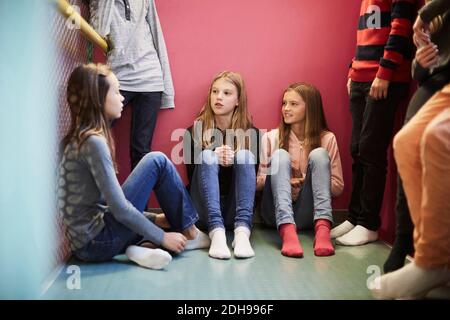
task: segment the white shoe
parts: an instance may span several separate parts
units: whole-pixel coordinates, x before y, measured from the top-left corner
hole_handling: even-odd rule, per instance
[[[333,239],[337,238],[347,233],[352,230],[355,226],[347,220],[335,227],[330,231],[330,238]]]

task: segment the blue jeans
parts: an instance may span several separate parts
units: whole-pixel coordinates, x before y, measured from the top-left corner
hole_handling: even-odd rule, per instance
[[[290,185],[291,173],[291,162],[289,153],[283,149],[276,150],[272,156],[271,161],[271,168],[276,168],[277,170],[271,174],[267,175],[263,193],[261,213],[262,219],[267,225],[279,227],[282,224],[290,223],[296,224],[298,229],[311,229],[316,219],[325,219],[332,222],[331,191],[331,176],[330,159],[327,151],[323,148],[317,148],[309,153],[307,172],[304,183],[296,201],[292,202],[291,183]]]
[[[141,160],[124,183],[122,187],[125,197],[135,208],[141,212],[145,209],[152,191],[154,190],[157,198],[173,231],[181,231],[186,229],[193,225],[198,219],[198,215],[191,201],[188,193],[175,167],[163,153],[159,152],[150,152]],[[137,244],[145,239],[117,221],[109,210],[104,215],[104,220],[105,226],[99,234],[83,248],[75,251],[74,255],[82,260],[95,262],[111,260],[116,255],[124,253],[127,247],[133,244]]]
[[[219,183],[219,165],[217,156],[212,150],[205,150],[200,154],[201,160],[194,170],[191,186],[191,194],[192,200],[199,214],[199,221],[198,226],[202,229],[207,229],[210,231],[216,228],[223,228],[232,229],[243,225],[251,230],[254,205],[255,190],[256,186],[255,157],[249,150],[241,150],[236,153],[233,166],[233,171],[231,189],[226,197],[220,196]]]

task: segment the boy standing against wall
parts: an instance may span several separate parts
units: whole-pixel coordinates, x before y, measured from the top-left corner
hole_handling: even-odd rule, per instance
[[[411,78],[411,66],[414,50],[412,39],[412,26],[417,13],[417,0],[362,0],[358,28],[356,53],[351,64],[348,77],[348,88],[352,121],[351,154],[353,159],[352,172],[352,191],[349,206],[349,217],[346,221],[332,230],[331,236],[336,239],[336,244],[355,246],[378,240],[378,230],[381,224],[380,211],[384,193],[387,169],[387,151],[392,138],[395,116],[402,100],[408,97]]]

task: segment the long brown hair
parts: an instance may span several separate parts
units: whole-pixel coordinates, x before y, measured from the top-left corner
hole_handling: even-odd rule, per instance
[[[294,83],[287,88],[284,92],[283,95],[289,91],[294,91],[302,98],[305,103],[305,146],[308,154],[313,150],[321,146],[321,137],[325,132],[329,131],[324,113],[321,95],[318,89],[311,84],[303,83]],[[291,126],[285,123],[283,116],[279,126],[279,147],[289,152],[289,139],[291,128]]]
[[[252,127],[252,120],[247,105],[247,96],[245,84],[242,77],[239,73],[228,71],[223,71],[214,77],[211,83],[206,101],[195,121],[194,128],[194,140],[201,142],[203,148],[209,147],[213,142],[211,133],[216,127],[214,113],[211,104],[211,95],[213,86],[216,81],[220,79],[224,79],[232,84],[236,87],[238,95],[238,106],[234,109],[230,129],[236,130],[241,129],[245,131]],[[249,142],[247,138],[244,146],[242,146],[238,138],[236,144],[236,149],[248,148]]]
[[[106,139],[116,171],[117,167],[115,159],[115,147],[114,142],[105,112],[105,105],[106,97],[110,87],[107,77],[112,72],[108,67],[102,64],[90,64],[81,65],[74,69],[69,78],[67,88],[67,101],[70,109],[71,119],[71,123],[68,132],[61,142],[61,151],[63,153],[68,144],[75,142],[77,147],[78,153],[84,141],[90,136],[95,135],[103,136]]]

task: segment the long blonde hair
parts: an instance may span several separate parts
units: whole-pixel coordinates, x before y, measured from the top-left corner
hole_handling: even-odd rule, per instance
[[[75,142],[77,147],[78,153],[85,140],[92,135],[98,135],[102,136],[106,139],[113,161],[114,166],[117,172],[117,165],[115,159],[115,146],[107,118],[105,114],[105,105],[106,97],[110,87],[110,84],[107,78],[111,71],[106,65],[89,63],[81,65],[74,69],[69,78],[67,88],[67,101],[70,109],[71,119],[71,123],[68,132],[61,142],[61,152],[63,152],[69,143]]]
[[[193,131],[194,140],[200,143],[203,148],[208,148],[214,143],[212,133],[217,127],[215,121],[215,115],[211,105],[211,95],[214,83],[219,79],[223,79],[231,83],[236,87],[238,95],[238,106],[236,106],[233,112],[231,124],[231,129],[235,130],[240,129],[246,131],[252,127],[252,120],[247,105],[247,96],[245,84],[243,78],[239,73],[228,71],[223,71],[214,77],[211,83],[206,101],[195,121]],[[250,142],[246,138],[244,146],[240,139],[235,140],[235,149],[237,150],[249,147]]]
[[[317,88],[310,84],[299,82],[301,83],[295,83],[291,85],[284,91],[283,95],[289,91],[294,91],[302,98],[305,103],[306,110],[305,111],[305,146],[308,154],[313,150],[321,146],[321,138],[323,134],[329,130],[324,113],[321,95]],[[279,126],[279,148],[289,151],[289,138],[291,129],[290,125],[285,123],[283,116]]]

